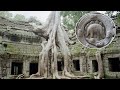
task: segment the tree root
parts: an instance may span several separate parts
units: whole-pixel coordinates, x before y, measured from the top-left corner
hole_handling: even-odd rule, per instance
[[[58,75],[58,72],[57,72],[53,74],[53,79],[61,79],[61,76]]]
[[[57,74],[59,73],[54,73],[54,79],[79,79],[90,78],[89,74],[87,77],[87,75],[81,76],[76,76],[73,74],[71,74],[68,72],[63,71],[63,75],[61,76]]]
[[[60,11],[53,11],[50,15],[47,21],[46,25],[44,25],[42,29],[43,29],[43,32],[44,30],[46,34],[49,38],[48,41],[43,43],[42,45],[43,49],[39,56],[39,73],[31,75],[30,78],[31,79],[47,79],[50,77],[47,77],[47,73],[48,73],[47,69],[48,65],[48,61],[51,60],[52,66],[52,75],[53,73],[52,78],[55,79],[77,79],[86,78],[89,76],[76,76],[72,74],[71,74],[67,71],[67,67],[70,65],[68,63],[71,58],[70,59],[71,55],[68,47],[68,44],[73,44],[73,42],[71,42],[66,32],[62,26],[61,27],[60,20]],[[58,75],[57,66],[58,50],[57,46],[58,46],[63,56],[64,60],[64,66],[63,75],[61,76]],[[51,50],[53,51],[51,52],[50,53],[52,53],[51,58],[49,56],[49,52]]]
[[[26,79],[47,79],[47,75],[46,72],[42,78],[39,73],[35,73],[37,74],[33,74],[28,78]]]
[[[65,74],[61,76],[57,73],[59,72],[55,72],[54,74],[53,72],[53,77],[49,79],[81,79],[90,78],[92,78],[88,75],[87,77],[87,75],[81,76],[76,76],[72,74],[68,73],[70,72],[63,73]],[[35,73],[37,74],[33,74],[28,78],[25,79],[48,79],[50,78],[45,75],[42,77],[41,77],[39,73]],[[94,76],[95,79],[99,79],[99,77],[98,76]]]
[[[82,76],[76,76],[73,74],[68,73],[70,72],[66,72],[64,73],[66,77],[68,77],[72,79],[81,79],[85,78],[89,78],[91,77],[86,75]]]
[[[24,74],[19,74],[21,75],[18,75],[16,79],[20,79],[24,78]]]
[[[101,50],[98,50],[96,53],[96,57],[98,64],[98,77],[97,75],[96,79],[102,79],[104,77],[104,73],[103,69],[104,71],[103,66],[103,62],[101,56]]]

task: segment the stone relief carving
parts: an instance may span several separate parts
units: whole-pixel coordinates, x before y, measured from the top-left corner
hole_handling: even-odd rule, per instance
[[[91,12],[93,13],[89,13],[85,15],[81,18],[77,24],[76,29],[76,35],[78,39],[85,47],[94,48],[101,48],[106,46],[111,43],[114,38],[116,34],[116,28],[114,23],[112,19],[109,17],[103,14],[96,12]]]

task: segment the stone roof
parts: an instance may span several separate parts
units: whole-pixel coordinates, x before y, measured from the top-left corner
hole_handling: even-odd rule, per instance
[[[33,29],[33,27],[28,23],[30,22],[20,21],[16,21],[7,19],[3,17],[0,17],[0,24],[4,24],[5,25],[15,27],[13,26],[21,28],[27,28],[25,29],[29,28],[27,29]]]
[[[41,47],[40,43],[36,42],[36,45],[35,43],[31,43],[23,42],[25,43],[17,42],[13,42],[9,40],[4,39],[3,36],[4,34],[5,36],[5,34],[9,36],[14,35],[16,35],[22,38],[23,37],[30,39],[37,40],[38,38],[38,41],[40,37],[39,37],[35,34],[33,32],[29,32],[29,30],[33,30],[33,26],[28,23],[30,22],[16,21],[9,20],[3,17],[0,17],[0,43],[3,43],[1,44],[0,45],[0,54],[4,54],[5,53],[5,49],[7,53],[11,54],[24,55],[35,56],[37,55],[38,57],[40,50],[41,52]],[[7,45],[6,49],[3,44],[7,44]]]
[[[10,34],[17,34],[17,35],[22,35],[22,36],[33,36],[34,37],[38,36],[34,34],[33,32],[28,32],[34,29],[34,27],[32,25],[29,24],[29,22],[24,22],[24,21],[12,21],[12,20],[9,20],[3,17],[0,17],[0,31],[1,33],[6,31],[8,31],[8,33],[10,33]],[[9,30],[9,31],[8,31]]]

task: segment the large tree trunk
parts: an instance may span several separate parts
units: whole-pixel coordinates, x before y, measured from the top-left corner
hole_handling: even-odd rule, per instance
[[[104,76],[103,63],[101,55],[101,51],[99,49],[96,53],[96,57],[98,64],[98,76],[95,78],[99,79],[102,79]]]
[[[71,58],[71,56],[68,46],[69,44],[73,44],[72,43],[69,39],[67,34],[63,27],[61,26],[60,21],[61,23],[60,16],[60,11],[53,11],[50,15],[48,19],[46,24],[41,28],[34,30],[34,32],[40,33],[40,30],[44,31],[44,35],[47,36],[48,36],[48,41],[43,42],[42,45],[43,48],[39,56],[39,69],[37,75],[41,77],[41,79],[50,77],[48,75],[48,61],[51,61],[51,71],[53,75],[52,76],[53,79],[63,79],[78,78],[82,78],[85,76],[74,76],[74,75],[69,73],[68,70],[69,63],[68,65],[68,63]],[[63,73],[62,75],[64,76],[60,76],[58,75],[57,64],[58,53],[58,49],[60,49],[61,52],[64,59],[64,66]],[[50,49],[51,51],[51,57],[49,57]],[[35,76],[36,75],[32,75],[31,78]]]

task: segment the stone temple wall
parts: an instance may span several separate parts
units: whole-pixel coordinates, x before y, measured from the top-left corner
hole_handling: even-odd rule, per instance
[[[101,54],[103,62],[103,66],[104,70],[105,78],[120,78],[120,33],[117,33],[116,37],[115,38],[111,44],[107,47],[103,49]],[[91,55],[88,59],[88,57],[86,57],[86,53],[80,56],[80,64],[81,70],[79,71],[86,73],[93,74],[97,74],[98,72],[98,65],[95,63],[97,63],[95,55]]]
[[[18,72],[21,74],[23,73],[25,76],[29,76],[30,72],[30,63],[38,63],[39,57],[39,52],[40,52],[42,48],[41,45],[42,39],[43,38],[39,37],[32,32],[27,31],[30,30],[34,29],[33,28],[28,22],[20,22],[22,21],[17,22],[8,20],[2,17],[0,17],[0,78],[14,78],[12,77],[17,76]],[[23,63],[21,65],[21,67],[19,63]],[[16,69],[21,69],[21,71],[19,70]],[[14,68],[13,66],[14,64]]]
[[[23,74],[27,77],[29,77],[30,73],[35,73],[32,67],[30,66],[34,66],[34,68],[39,67],[35,64],[37,63],[38,65],[39,56],[39,52],[40,52],[42,48],[41,45],[42,39],[43,38],[39,37],[32,32],[28,32],[27,30],[31,30],[34,28],[27,22],[17,22],[8,20],[4,18],[0,17],[0,78],[13,78],[17,76],[19,75],[17,74]],[[117,33],[116,37],[115,38],[111,44],[109,46],[102,50],[102,57],[104,68],[105,78],[120,78],[120,59],[119,61],[120,55],[120,33]],[[92,53],[89,58],[86,55],[86,53],[81,53],[83,54],[77,53],[79,54],[74,53],[78,56],[73,56],[72,61],[69,62],[69,66],[70,71],[74,73],[76,75],[91,74],[95,74],[99,73],[96,71],[98,71],[96,59],[93,51],[91,50],[89,51]],[[61,74],[64,66],[63,59],[61,58],[59,59],[58,60],[58,69],[60,76]],[[77,46],[74,51],[76,52],[78,50]],[[115,61],[117,63],[115,63],[111,61]],[[115,65],[117,65],[117,68],[115,68]],[[73,50],[74,49],[71,49],[71,53]],[[80,50],[82,47],[80,44],[81,47]],[[82,51],[81,49],[80,52]],[[76,42],[78,42],[77,40]],[[73,45],[72,47],[74,47]],[[109,59],[110,57],[110,61]]]

